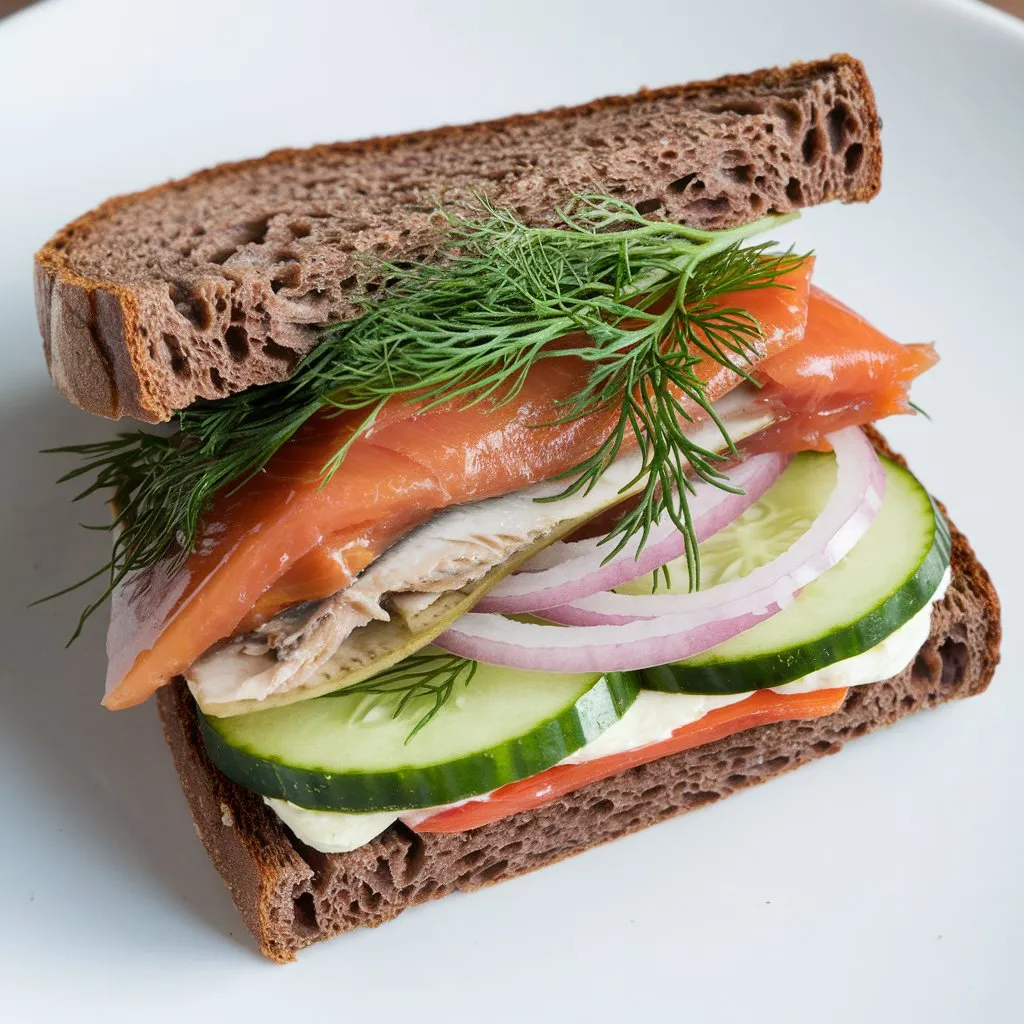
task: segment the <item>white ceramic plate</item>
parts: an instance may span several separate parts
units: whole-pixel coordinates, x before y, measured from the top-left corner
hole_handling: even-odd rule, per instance
[[[795,0],[607,3],[389,3],[50,2],[0,23],[0,563],[1,637],[0,1016],[9,1021],[240,1020],[287,1012],[296,1020],[409,1020],[974,1021],[1016,1018],[1024,901],[1024,758],[1020,757],[1022,580],[1020,411],[1024,363],[1022,320],[1024,26],[972,3]],[[916,717],[777,782],[507,885],[417,909],[391,925],[312,948],[288,969],[261,961],[193,832],[151,705],[115,716],[101,710],[103,627],[97,620],[70,651],[62,647],[79,605],[75,599],[26,611],[26,602],[78,577],[103,559],[107,538],[75,529],[102,509],[74,509],[51,483],[59,464],[38,448],[110,435],[112,426],[70,408],[48,387],[33,311],[31,253],[55,228],[107,196],[265,149],[470,120],[846,50],[866,60],[885,120],[885,189],[870,207],[833,207],[808,213],[793,236],[819,250],[819,280],[903,340],[937,340],[944,360],[915,393],[935,419],[893,423],[889,434],[971,537],[999,585],[1009,628],[1003,665],[985,697]]]

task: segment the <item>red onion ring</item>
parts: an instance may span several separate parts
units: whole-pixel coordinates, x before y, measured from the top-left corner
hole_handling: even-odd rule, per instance
[[[849,428],[828,436],[837,458],[837,483],[824,509],[806,533],[778,558],[743,578],[695,594],[642,596],[606,595],[582,600],[588,603],[614,597],[610,614],[630,614],[633,621],[617,624],[567,626],[524,623],[494,614],[468,612],[434,642],[437,646],[466,658],[528,670],[567,672],[632,670],[677,661],[699,654],[748,629],[789,605],[798,591],[845,556],[870,527],[882,502],[885,474],[870,443],[858,428]]]
[[[703,591],[681,594],[629,595],[603,593],[572,602],[570,606],[544,612],[552,621],[572,625],[617,624],[667,615],[684,616],[689,624],[735,615],[765,606],[779,610],[789,604],[800,590],[844,557],[866,532],[881,505],[885,483],[884,472],[869,442],[858,428],[848,428],[829,436],[837,458],[836,485],[824,509],[807,531],[782,555],[746,576]]]
[[[670,520],[653,528],[639,554],[626,548],[605,563],[606,549],[598,538],[572,542],[557,542],[540,554],[547,555],[539,572],[533,569],[534,558],[520,572],[503,581],[476,605],[474,611],[510,613],[532,612],[564,605],[614,587],[649,573],[685,553],[684,537]],[[789,460],[789,455],[771,453],[750,458],[729,472],[727,483],[739,493],[728,491],[703,481],[697,481],[689,505],[697,540],[703,541],[730,523],[763,495],[779,476]]]

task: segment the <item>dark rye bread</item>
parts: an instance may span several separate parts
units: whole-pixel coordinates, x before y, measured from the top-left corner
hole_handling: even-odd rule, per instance
[[[852,689],[839,713],[816,720],[765,725],[619,774],[533,810],[462,834],[417,836],[399,823],[365,846],[348,854],[322,854],[297,841],[258,797],[225,778],[209,761],[200,737],[194,703],[183,681],[159,691],[158,704],[163,726],[199,835],[263,954],[283,963],[306,945],[364,925],[373,927],[392,919],[408,907],[456,891],[466,891],[519,875],[711,802],[840,749],[843,743],[926,707],[979,693],[987,687],[998,661],[1001,632],[999,602],[990,579],[963,535],[952,525],[952,584],[933,610],[930,636],[911,666],[888,681]],[[871,432],[877,448],[891,455],[882,438]]]
[[[286,378],[318,338],[317,326],[354,316],[353,296],[368,266],[361,254],[390,258],[429,257],[441,234],[435,208],[441,195],[456,200],[477,189],[532,223],[544,222],[571,193],[590,189],[619,194],[649,215],[717,229],[828,200],[869,200],[880,187],[881,149],[875,100],[862,65],[845,54],[827,60],[599,100],[582,106],[433,131],[271,153],[263,159],[227,164],[137,194],[114,198],[59,231],[35,256],[37,312],[51,375],[63,395],[90,412],[161,422],[200,396],[213,399],[264,382]]]

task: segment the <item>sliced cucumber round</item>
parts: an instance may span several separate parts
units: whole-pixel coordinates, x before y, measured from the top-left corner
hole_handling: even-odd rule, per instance
[[[468,683],[459,678],[448,700],[420,730],[412,732],[434,700],[432,693],[403,702],[403,693],[337,693],[283,707],[226,718],[201,717],[203,735],[211,759],[226,776],[261,795],[283,799],[310,809],[359,812],[434,806],[457,801],[539,773],[593,739],[621,718],[639,693],[636,676],[622,673],[568,675],[523,671],[480,664]],[[451,660],[451,656],[438,653],[434,657]]]
[[[805,588],[788,608],[729,641],[686,661],[642,671],[643,687],[672,692],[715,694],[735,693],[781,685],[874,647],[918,613],[935,593],[949,564],[950,540],[947,526],[927,492],[909,472],[892,461],[883,459],[887,483],[882,507],[868,532],[843,560]],[[836,477],[833,456],[805,453],[796,457],[776,484],[753,507],[701,547],[702,582],[706,586],[749,573],[789,547],[805,531],[826,500]],[[675,577],[685,586],[685,572]]]
[[[730,524],[700,544],[701,589],[706,589],[746,575],[786,551],[811,525],[824,508],[834,488],[836,476],[836,459],[829,453],[806,452],[796,456],[764,495]],[[688,586],[687,560],[683,557],[668,563],[669,585],[665,585],[663,569],[615,587],[617,593],[644,595],[659,593],[686,593]]]

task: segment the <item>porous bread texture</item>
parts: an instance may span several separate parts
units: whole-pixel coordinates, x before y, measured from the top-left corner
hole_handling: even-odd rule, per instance
[[[444,229],[436,211],[440,198],[459,203],[477,190],[532,224],[551,222],[554,208],[579,191],[597,190],[621,196],[650,216],[714,229],[834,199],[869,200],[880,186],[881,148],[874,96],[861,63],[844,54],[827,60],[599,100],[582,106],[433,131],[271,153],[262,159],[227,164],[136,194],[115,198],[60,230],[35,256],[37,312],[52,379],[64,396],[92,413],[160,422],[199,398],[213,399],[288,375],[319,338],[318,327],[356,316],[355,293],[374,284],[368,258],[431,258]]]
[[[398,823],[362,848],[346,854],[321,854],[298,841],[256,795],[231,782],[214,767],[203,748],[194,704],[182,680],[157,694],[162,722],[199,835],[263,954],[283,963],[308,944],[362,926],[378,926],[417,903],[514,877],[718,799],[840,749],[843,743],[923,708],[984,691],[998,663],[1001,632],[999,603],[990,579],[965,538],[952,524],[951,583],[943,599],[934,606],[930,636],[910,666],[888,681],[851,689],[840,712],[823,718],[766,725],[632,769],[590,785],[539,808],[464,833],[417,835]],[[873,432],[876,447],[892,454]]]

